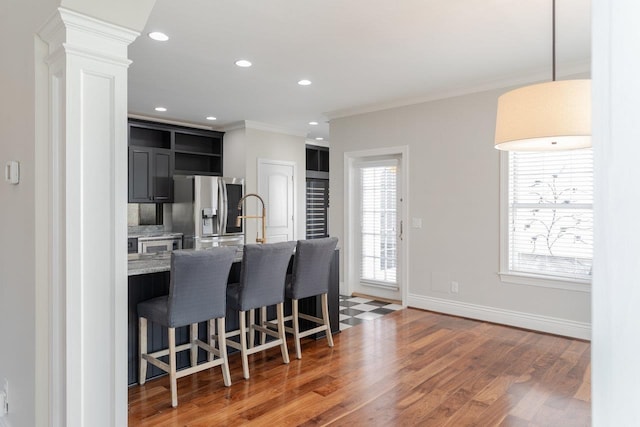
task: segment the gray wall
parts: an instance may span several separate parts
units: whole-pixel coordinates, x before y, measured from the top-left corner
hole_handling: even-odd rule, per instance
[[[47,396],[42,389],[36,389],[37,375],[47,375],[47,332],[42,330],[40,336],[35,335],[37,318],[47,303],[47,289],[36,289],[37,274],[47,274],[43,271],[37,272],[35,262],[38,251],[35,208],[37,195],[47,197],[47,193],[36,187],[36,174],[42,172],[36,159],[36,143],[35,122],[36,112],[35,97],[36,45],[41,52],[45,48],[34,39],[34,34],[54,11],[59,2],[54,0],[26,0],[17,2],[2,2],[0,9],[0,27],[4,36],[0,39],[0,49],[3,59],[0,63],[0,162],[3,168],[6,161],[15,160],[20,162],[20,184],[12,186],[0,180],[0,234],[5,244],[0,245],[0,331],[0,381],[8,378],[10,390],[10,413],[6,420],[15,426],[33,426],[47,412],[36,412],[36,408],[47,408]]]
[[[409,145],[409,169],[408,216],[424,219],[422,229],[404,228],[409,238],[408,300],[410,305],[480,318],[525,326],[531,322],[566,322],[588,334],[590,319],[590,293],[502,283],[498,275],[500,242],[499,229],[499,164],[500,154],[493,146],[497,97],[505,90],[496,90],[331,120],[331,234],[344,239],[344,152]],[[451,294],[442,290],[442,283],[438,283],[440,276],[459,282],[459,294]],[[512,315],[527,323],[509,321]],[[342,278],[346,277],[343,260]]]

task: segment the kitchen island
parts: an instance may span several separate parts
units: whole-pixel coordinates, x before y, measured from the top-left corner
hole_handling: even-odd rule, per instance
[[[168,251],[152,254],[129,254],[128,269],[128,384],[133,385],[138,383],[138,329],[137,304],[142,301],[168,294],[170,278],[170,261],[171,255]],[[338,273],[339,257],[339,251],[337,248],[331,263],[330,272],[328,300],[330,321],[333,333],[339,333],[339,277]],[[150,322],[148,341],[149,351],[155,351],[167,347],[167,332],[165,328]],[[320,297],[312,297],[300,300],[300,311],[321,317]],[[239,281],[243,251],[239,250],[230,271],[228,283],[233,283]],[[226,330],[233,330],[238,328],[238,312],[227,308],[226,323]],[[188,341],[188,327],[176,328],[176,343],[179,345]],[[182,352],[177,355],[178,369],[188,366],[190,362],[188,352]],[[152,365],[148,366],[148,378],[152,378],[165,373]],[[199,336],[200,340],[206,340],[206,323],[199,324]],[[291,314],[291,301],[285,301],[285,314]],[[270,306],[268,314],[269,318],[275,317],[275,308]],[[199,361],[204,361],[206,357],[205,351],[199,350]],[[293,263],[293,255],[288,268],[290,273]],[[300,325],[304,330],[304,322]]]

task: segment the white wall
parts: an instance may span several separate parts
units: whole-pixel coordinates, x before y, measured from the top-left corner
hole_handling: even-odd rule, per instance
[[[257,193],[257,169],[258,159],[278,160],[294,162],[296,166],[294,205],[295,213],[295,239],[301,239],[305,238],[305,198],[306,164],[305,137],[248,127],[232,130],[225,133],[224,142],[224,175],[229,176],[245,177],[245,193]],[[247,243],[254,243],[259,225],[258,221],[245,221],[246,229]],[[247,214],[254,215],[259,213],[252,211],[256,206],[252,203],[247,203]]]
[[[37,349],[46,352],[46,341],[36,340],[36,277],[35,262],[38,238],[35,228],[36,176],[35,143],[35,50],[34,35],[39,28],[54,11],[59,2],[55,0],[24,0],[2,2],[0,6],[0,27],[3,35],[0,39],[0,50],[2,57],[0,65],[0,164],[3,168],[6,161],[15,160],[20,162],[21,183],[15,186],[0,180],[0,234],[3,243],[0,248],[0,381],[5,378],[9,380],[10,392],[10,414],[5,419],[14,426],[36,426],[36,359]]]
[[[344,152],[403,145],[409,145],[409,218],[422,218],[423,226],[420,230],[405,226],[405,233],[409,233],[408,304],[413,306],[540,329],[560,327],[556,332],[571,334],[577,328],[576,334],[588,334],[590,319],[590,293],[502,283],[497,274],[499,267],[499,153],[493,146],[497,98],[504,90],[474,94],[332,120],[331,125],[331,193],[330,234],[344,238]],[[459,295],[448,293],[449,281],[459,281]]]
[[[223,175],[229,177],[246,177],[246,162],[245,158],[246,154],[246,137],[244,128],[230,130],[225,133],[223,141]]]

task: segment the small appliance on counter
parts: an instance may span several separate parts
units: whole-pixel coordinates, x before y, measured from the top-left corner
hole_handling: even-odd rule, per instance
[[[182,237],[171,234],[166,235],[154,236],[145,236],[137,238],[138,244],[138,253],[144,253],[159,252],[172,251],[182,249]]]
[[[165,231],[162,225],[152,225],[150,226],[130,226],[128,230],[128,253],[147,253],[168,252],[182,248],[182,233],[169,231]]]
[[[236,218],[243,213],[238,210],[238,204],[244,194],[244,179],[223,177],[190,175],[191,176],[174,176],[174,202],[172,208],[172,218],[173,230],[183,234],[183,247],[187,249],[199,249],[218,246],[244,246],[245,240],[243,225],[236,226]]]

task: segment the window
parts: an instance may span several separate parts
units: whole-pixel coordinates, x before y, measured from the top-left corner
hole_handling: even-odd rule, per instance
[[[361,228],[360,232],[361,256],[360,281],[385,286],[393,287],[397,286],[396,273],[397,260],[396,247],[397,198],[397,163],[395,160],[368,162],[360,165],[360,206]]]
[[[502,196],[506,201],[507,218],[505,242],[501,269],[504,275],[516,275],[555,280],[587,283],[591,279],[593,244],[593,157],[591,149],[554,152],[508,152],[507,194]]]

